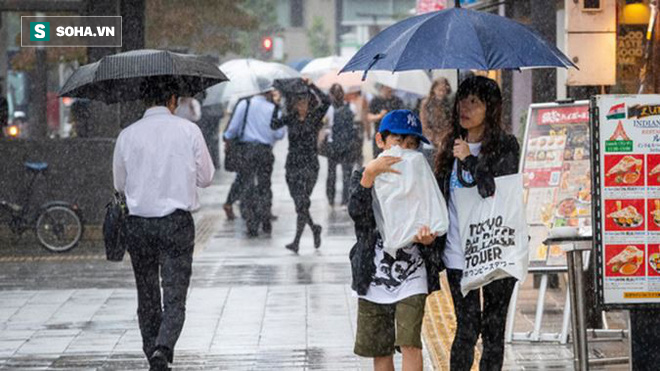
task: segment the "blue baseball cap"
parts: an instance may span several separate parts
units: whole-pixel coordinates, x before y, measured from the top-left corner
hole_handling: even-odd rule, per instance
[[[417,137],[422,141],[430,144],[430,142],[422,133],[422,123],[415,113],[407,109],[400,109],[398,110],[394,110],[385,115],[382,120],[379,127],[379,132],[389,131],[390,133],[402,135],[412,135]]]

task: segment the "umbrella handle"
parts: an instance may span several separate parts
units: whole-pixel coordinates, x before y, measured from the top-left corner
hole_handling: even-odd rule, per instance
[[[367,76],[368,71],[371,69],[378,60],[384,58],[385,56],[385,54],[381,53],[379,53],[375,55],[369,65],[365,70],[362,77],[361,81],[365,81]]]

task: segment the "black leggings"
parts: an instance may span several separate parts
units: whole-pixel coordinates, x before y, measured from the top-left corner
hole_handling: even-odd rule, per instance
[[[319,170],[318,160],[316,163],[308,163],[306,167],[298,166],[286,166],[286,181],[292,198],[293,198],[297,215],[297,225],[294,243],[298,244],[304,229],[305,225],[313,226],[314,224],[311,215],[309,211],[311,204],[310,196],[317,181]]]
[[[341,204],[343,205],[348,203],[350,178],[353,168],[354,162],[341,162],[328,158],[328,175],[326,183],[326,193],[329,203],[333,206],[335,197],[336,189],[337,165],[341,165],[342,173],[342,191]]]
[[[457,321],[457,328],[451,351],[450,367],[451,371],[470,371],[474,358],[474,349],[480,333],[482,337],[483,352],[479,366],[479,371],[498,371],[502,369],[504,354],[504,335],[509,304],[516,280],[512,278],[501,279],[490,283],[482,288],[484,300],[484,307],[482,312],[481,305],[480,290],[472,290],[464,298],[460,290],[461,270],[447,269],[447,275],[454,304],[454,309]]]

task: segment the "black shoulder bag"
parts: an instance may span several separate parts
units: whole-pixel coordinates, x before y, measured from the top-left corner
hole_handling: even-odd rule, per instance
[[[128,214],[128,210],[126,205],[124,196],[116,191],[112,199],[106,206],[106,212],[103,227],[103,236],[106,253],[106,259],[109,261],[118,262],[122,261],[126,250],[126,245],[123,240],[123,233],[125,220]]]
[[[238,135],[233,139],[227,141],[225,148],[225,170],[231,172],[237,172],[243,167],[245,154],[244,142],[242,140],[243,134],[246,126],[250,103],[250,99],[246,99],[246,108],[242,123],[241,129]]]

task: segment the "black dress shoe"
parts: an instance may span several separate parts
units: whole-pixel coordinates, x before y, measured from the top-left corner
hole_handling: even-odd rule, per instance
[[[164,352],[160,350],[156,350],[149,359],[150,371],[168,371],[172,369],[168,365],[167,357]]]

